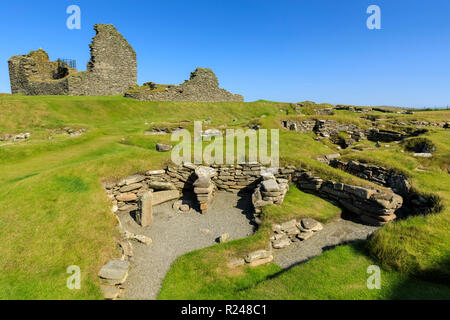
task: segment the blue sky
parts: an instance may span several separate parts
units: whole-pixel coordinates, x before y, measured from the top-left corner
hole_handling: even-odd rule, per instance
[[[309,100],[339,104],[370,105],[391,105],[415,107],[434,106],[446,107],[450,102],[450,0],[390,0],[386,1],[374,0],[284,0],[274,1],[256,0],[112,1],[74,1],[56,0],[52,1],[4,0],[0,7],[0,92],[10,92],[7,61],[12,55],[25,53],[42,47],[48,52],[51,59],[68,58],[76,59],[80,71],[84,70],[89,57],[89,44],[94,34],[92,27],[95,23],[113,23],[138,53],[138,83],[149,81],[167,84],[182,83],[197,66],[212,68],[218,75],[221,87],[245,96],[246,102],[260,99],[290,102]],[[81,31],[66,29],[66,8],[71,4],[79,5],[82,13]],[[374,4],[381,8],[381,30],[370,30],[366,27],[367,7]]]

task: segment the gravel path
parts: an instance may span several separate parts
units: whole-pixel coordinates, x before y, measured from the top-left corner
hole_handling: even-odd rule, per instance
[[[322,230],[307,240],[293,243],[287,248],[278,250],[274,249],[274,262],[281,267],[286,269],[298,264],[305,262],[313,257],[320,255],[324,251],[332,248],[338,245],[357,240],[365,240],[374,232],[380,228],[378,227],[369,226],[341,218],[337,218],[331,222],[327,223]]]
[[[132,265],[130,269],[128,278],[125,284],[125,299],[156,299],[163,279],[174,261],[183,254],[215,244],[219,236],[228,232],[231,240],[247,237],[255,232],[255,226],[250,222],[251,212],[251,201],[249,196],[239,196],[229,193],[218,193],[207,215],[202,215],[194,210],[185,214],[178,214],[172,209],[173,201],[154,207],[152,224],[142,230],[127,213],[119,217],[124,227],[129,231],[150,237],[153,241],[151,245],[147,246],[133,242],[134,256],[131,261]],[[188,197],[184,202],[192,204]]]

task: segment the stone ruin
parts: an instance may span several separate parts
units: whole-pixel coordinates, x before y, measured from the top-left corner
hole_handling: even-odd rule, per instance
[[[179,85],[157,85],[150,82],[137,89],[137,70],[136,53],[132,47],[113,25],[97,24],[93,27],[96,33],[90,45],[91,58],[87,65],[87,71],[79,72],[62,60],[50,61],[49,56],[42,48],[25,55],[15,55],[8,60],[9,71],[12,94],[33,95],[56,95],[89,96],[119,95],[145,101],[194,101],[211,102],[234,101],[243,102],[243,96],[231,93],[219,87],[218,79],[212,70],[207,68],[198,68],[191,74],[190,79]]]
[[[35,95],[61,95],[84,96],[109,95],[121,95],[132,86],[136,84],[137,78],[137,71],[136,54],[132,47],[113,25],[97,24],[93,27],[96,33],[90,45],[91,58],[87,65],[87,71],[79,72],[62,61],[51,62],[47,53],[41,49],[31,52],[27,55],[17,55],[10,58],[8,62],[12,94]]]
[[[127,91],[125,95],[127,97],[147,101],[189,101],[212,102],[240,102],[244,101],[243,95],[233,94],[224,89],[220,88],[217,77],[211,69],[207,68],[198,68],[193,72],[191,74],[190,79],[179,85],[160,85],[152,83],[146,83],[143,87],[136,89]]]

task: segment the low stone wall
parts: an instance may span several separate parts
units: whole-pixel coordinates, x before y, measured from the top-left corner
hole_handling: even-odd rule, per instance
[[[348,124],[339,122],[332,120],[316,120],[312,119],[306,120],[300,120],[290,119],[286,120],[281,120],[281,123],[284,128],[293,131],[304,133],[315,132],[318,136],[326,138],[334,138],[338,136],[340,132],[344,132],[348,134],[351,139],[355,141],[359,141],[363,139],[367,139],[373,141],[387,142],[400,141],[406,138],[419,135],[427,131],[423,129],[410,132],[398,132],[376,128],[362,129],[355,125],[350,123]],[[347,141],[346,145],[350,145],[352,143]]]
[[[219,190],[231,192],[254,192],[252,197],[254,205],[256,218],[259,214],[263,206],[269,204],[281,204],[288,189],[288,182],[294,182],[301,190],[312,193],[336,203],[360,217],[362,221],[374,225],[382,225],[396,218],[395,212],[402,206],[403,198],[388,189],[367,188],[324,180],[303,169],[297,169],[293,166],[285,167],[269,173],[260,165],[255,163],[233,166],[225,165],[215,165],[211,180]],[[113,211],[131,212],[139,209],[139,199],[148,192],[153,192],[153,197],[161,198],[156,202],[161,203],[167,198],[174,199],[176,194],[166,191],[175,190],[179,192],[186,190],[194,190],[194,183],[199,179],[195,172],[196,166],[192,164],[185,164],[180,167],[149,171],[144,175],[137,175],[129,177],[116,184],[106,185],[107,193],[113,201]],[[211,198],[204,198],[204,203],[210,202]],[[207,205],[202,212],[207,210]]]
[[[403,200],[401,196],[396,194],[391,190],[387,189],[368,188],[335,182],[330,180],[326,181],[304,170],[296,170],[292,177],[293,180],[301,190],[311,193],[340,205],[349,211],[357,215],[364,222],[371,225],[382,225],[397,218],[395,212],[402,206]]]
[[[423,214],[430,213],[435,211],[433,203],[422,196],[413,191],[407,177],[392,170],[389,170],[383,167],[369,164],[365,164],[354,161],[345,162],[337,159],[334,159],[330,161],[329,165],[347,172],[364,179],[384,186],[392,189],[396,193],[402,196],[404,200],[404,204],[400,213],[404,215],[419,214]]]
[[[364,179],[390,188],[396,193],[404,196],[408,195],[411,187],[407,179],[404,175],[398,174],[391,170],[389,170],[380,166],[365,164],[354,161],[345,162],[337,159],[332,159],[329,164],[331,166],[342,170]]]

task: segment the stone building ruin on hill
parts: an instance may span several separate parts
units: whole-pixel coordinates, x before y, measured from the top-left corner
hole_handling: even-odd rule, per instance
[[[203,68],[197,68],[191,75],[190,79],[179,85],[157,85],[153,83],[146,83],[140,88],[137,84],[137,70],[136,53],[132,47],[113,25],[97,24],[93,27],[96,33],[90,45],[91,58],[87,65],[87,71],[79,72],[62,60],[51,62],[47,53],[42,48],[25,55],[15,55],[8,60],[11,88],[12,94],[33,95],[55,95],[88,96],[122,95],[139,100],[156,101],[201,101],[205,102],[244,101],[243,96],[231,93],[219,87],[218,79],[211,69]]]
[[[125,96],[128,97],[140,100],[151,101],[189,101],[212,102],[230,102],[235,101],[240,102],[244,100],[243,95],[233,94],[224,89],[220,88],[217,77],[211,69],[207,68],[198,68],[190,74],[190,79],[179,85],[161,85],[150,82],[145,84],[141,87],[130,90],[125,93]]]
[[[27,55],[17,55],[10,58],[8,62],[12,94],[35,95],[66,95],[81,96],[122,95],[137,82],[137,72],[136,53],[132,47],[113,25],[97,24],[93,27],[96,33],[90,45],[91,58],[87,65],[87,71],[79,72],[61,61],[51,62],[47,53],[41,49],[31,52]]]

